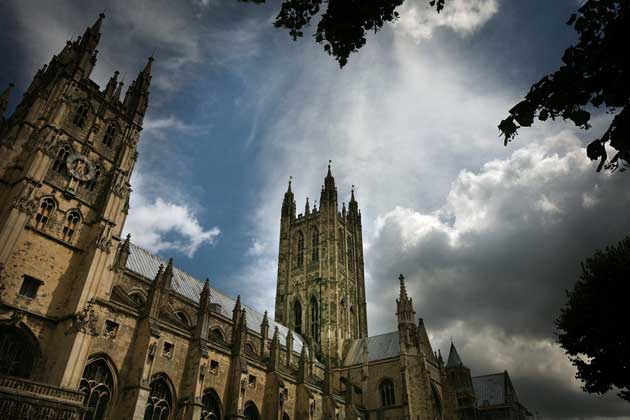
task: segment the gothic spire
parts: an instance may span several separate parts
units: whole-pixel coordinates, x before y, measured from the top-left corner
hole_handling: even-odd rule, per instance
[[[152,77],[151,74],[152,63],[154,60],[153,56],[148,58],[147,63],[142,71],[140,71],[137,77],[130,86],[125,96],[124,102],[123,104],[131,115],[138,114],[140,118],[137,123],[141,123],[145,112],[148,106],[149,89]]]
[[[295,204],[294,195],[291,188],[292,180],[292,175],[289,179],[288,188],[284,196],[283,200],[281,216],[283,217],[288,217],[295,218]]]
[[[455,347],[453,342],[451,340],[451,344],[448,359],[446,366],[446,368],[451,368],[464,367],[464,365]]]
[[[310,208],[309,199],[307,196],[306,200],[305,209],[305,213],[303,214],[307,215],[310,214]]]
[[[0,95],[0,117],[2,117],[4,113],[5,113],[8,106],[10,96],[12,88],[14,87],[14,84],[11,82]]]
[[[333,161],[329,160],[327,174],[324,180],[324,184],[321,195],[320,200],[320,209],[323,202],[334,203],[332,207],[333,207],[336,213],[337,193],[334,177],[332,176],[331,167],[332,162]]]

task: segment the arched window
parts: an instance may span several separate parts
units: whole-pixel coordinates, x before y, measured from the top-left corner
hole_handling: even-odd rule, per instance
[[[310,301],[310,335],[315,341],[319,343],[319,312],[318,303],[314,296]]]
[[[304,235],[302,231],[298,231],[297,252],[297,265],[298,267],[302,267],[304,263],[304,256],[305,244]]]
[[[343,264],[344,260],[345,252],[344,236],[345,237],[343,230],[343,229],[340,228],[338,232],[338,239],[337,237],[338,245],[338,252],[337,250],[338,256],[338,261]]]
[[[100,166],[96,166],[94,170],[94,174],[90,180],[85,184],[85,188],[89,191],[94,191],[97,185],[97,184],[102,172],[102,168]]]
[[[137,304],[135,305],[142,306],[146,302],[146,298],[142,293],[138,291],[134,291],[134,292],[129,293],[129,297]]]
[[[148,399],[144,417],[144,420],[170,420],[174,399],[169,386],[167,379],[162,376],[159,376],[152,381],[150,386],[151,390]]]
[[[107,362],[103,359],[99,358],[88,363],[85,368],[80,382],[79,391],[85,395],[84,400],[84,405],[87,409],[82,420],[102,420],[106,417],[110,403],[113,399],[114,387],[114,375]]]
[[[37,359],[38,350],[35,343],[29,339],[24,332],[15,327],[3,325],[0,328],[0,375],[4,375],[25,378],[29,378],[34,367]]]
[[[432,383],[431,387],[432,391],[432,419],[439,420],[443,419],[442,418],[442,408],[440,398],[438,393],[434,385]]]
[[[59,147],[52,169],[59,173],[64,173],[65,164],[67,159],[71,153],[71,149],[69,145],[66,144]]]
[[[381,403],[383,407],[392,406],[390,405],[395,405],[395,400],[394,385],[391,379],[383,379],[379,386],[379,390],[381,398]]]
[[[223,333],[220,328],[214,328],[210,330],[210,332],[209,336],[211,341],[220,342],[226,342],[225,337]]]
[[[256,406],[252,401],[250,401],[245,404],[244,414],[246,420],[260,420],[260,416],[259,411]]]
[[[319,259],[319,232],[316,226],[313,230],[312,235],[312,241],[311,256],[313,261],[318,261]]]
[[[192,325],[190,319],[186,313],[182,311],[177,311],[176,314],[180,321],[185,324],[187,328],[190,328]]]
[[[299,300],[296,300],[293,307],[294,319],[294,329],[296,333],[301,334],[302,332],[302,308],[300,303]]]
[[[82,104],[77,110],[72,121],[74,125],[81,128],[84,127],[86,120],[88,116],[89,112],[88,106],[86,104]]]
[[[348,235],[347,241],[348,255],[348,265],[349,269],[353,269],[354,267],[354,245],[352,236]]]
[[[252,354],[256,355],[257,353],[255,348],[253,344],[248,342],[245,346],[245,351],[251,354]]]
[[[204,392],[202,399],[202,407],[201,420],[221,420],[221,404],[220,399],[218,395],[213,389],[209,389]]]
[[[103,139],[103,144],[109,147],[111,147],[113,143],[117,130],[115,125],[111,124],[107,126]]]
[[[62,235],[63,239],[67,242],[71,242],[79,225],[81,218],[80,214],[76,211],[73,210],[68,213],[66,217],[62,231]]]
[[[46,225],[55,209],[55,203],[52,198],[48,197],[43,199],[40,204],[40,206],[35,217],[35,227],[43,230],[46,226]]]

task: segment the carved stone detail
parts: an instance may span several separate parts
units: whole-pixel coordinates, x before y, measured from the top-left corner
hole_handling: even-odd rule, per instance
[[[99,334],[96,328],[96,325],[98,321],[98,317],[95,311],[94,306],[95,301],[91,298],[87,303],[83,310],[76,313],[73,317],[73,321],[71,326],[65,333],[66,336],[78,332],[82,332],[94,336],[98,336]]]

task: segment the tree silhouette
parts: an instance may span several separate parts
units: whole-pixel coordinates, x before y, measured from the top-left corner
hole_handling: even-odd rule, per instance
[[[555,324],[559,330],[558,341],[578,370],[576,377],[583,382],[583,388],[586,392],[603,394],[615,387],[620,390],[618,396],[630,402],[630,337],[626,323],[627,315],[627,300],[630,293],[630,237],[627,237],[616,245],[607,247],[604,251],[599,251],[582,263],[582,273],[573,290],[567,292],[568,300]]]
[[[578,127],[588,130],[591,116],[589,109],[604,107],[608,113],[616,114],[611,124],[602,136],[589,144],[587,148],[587,156],[593,160],[601,159],[596,171],[606,168],[612,171],[626,169],[630,163],[630,113],[628,106],[630,99],[630,83],[629,60],[627,60],[628,42],[630,38],[630,2],[626,0],[589,0],[572,15],[567,24],[572,25],[579,34],[579,42],[565,51],[562,59],[563,63],[557,71],[543,78],[532,86],[526,97],[509,111],[509,116],[498,125],[506,144],[513,139],[520,127],[532,126],[535,117],[542,121],[559,117],[565,120],[571,120]],[[609,161],[606,150],[606,142],[618,152]]]
[[[403,4],[404,0],[284,0],[274,23],[276,27],[288,30],[291,37],[296,40],[304,35],[303,28],[309,25],[314,16],[320,16],[314,35],[316,41],[324,46],[324,50],[338,61],[341,67],[345,66],[351,53],[356,52],[366,43],[366,31],[378,32],[386,22],[391,22],[398,18],[399,14],[394,9]],[[427,2],[439,12],[443,9],[445,0],[431,0]],[[263,4],[266,0],[239,0],[245,2]],[[327,6],[322,13],[322,7],[325,2]]]

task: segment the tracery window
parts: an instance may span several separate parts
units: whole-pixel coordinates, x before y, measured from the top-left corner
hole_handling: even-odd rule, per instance
[[[145,305],[144,304],[146,300],[145,296],[140,292],[137,291],[129,293],[129,297],[139,306]]]
[[[312,240],[311,257],[313,261],[318,261],[319,259],[319,232],[317,228],[315,227],[312,233]]]
[[[297,265],[298,267],[302,267],[304,263],[304,252],[305,246],[304,235],[302,231],[298,231],[297,252]]]
[[[247,342],[245,346],[245,351],[251,354],[257,354],[256,350],[252,343]]]
[[[36,361],[37,351],[25,336],[23,332],[19,331],[16,327],[8,326],[0,326],[0,375],[4,375],[25,378],[29,378]]]
[[[151,389],[147,403],[147,406],[145,411],[144,420],[169,420],[172,410],[173,397],[168,384],[165,378],[160,376],[151,382]]]
[[[77,110],[72,121],[74,125],[81,128],[84,127],[86,121],[89,114],[89,110],[87,105],[83,104]]]
[[[344,260],[345,248],[344,237],[345,237],[344,233],[342,229],[339,229],[337,243],[338,241],[338,253],[337,251],[338,257],[338,261],[343,264]]]
[[[206,390],[202,398],[202,407],[201,420],[221,420],[221,405],[220,400],[217,394],[214,390],[210,389]]]
[[[117,131],[115,125],[111,124],[107,126],[103,139],[103,144],[109,147],[111,147]]]
[[[319,312],[318,303],[314,296],[312,297],[310,303],[310,308],[311,310],[310,315],[311,319],[310,330],[310,334],[315,340],[315,341],[319,343]]]
[[[114,391],[114,376],[112,371],[105,360],[101,358],[92,361],[85,367],[79,387],[79,391],[85,395],[84,400],[84,405],[87,409],[82,420],[102,420],[106,417]]]
[[[294,304],[293,310],[294,314],[294,329],[296,333],[301,334],[302,332],[302,308],[300,303],[297,299]]]
[[[59,147],[52,169],[59,173],[63,173],[65,165],[67,158],[71,155],[71,150],[70,146],[66,144]]]
[[[379,386],[379,389],[381,397],[381,402],[383,407],[391,406],[395,404],[395,400],[394,385],[391,379],[384,379]]]
[[[62,231],[62,236],[64,241],[71,242],[76,232],[80,222],[81,218],[80,214],[76,211],[73,210],[68,213],[66,217]]]
[[[56,206],[54,200],[49,197],[43,199],[40,204],[40,206],[35,217],[35,227],[43,230],[46,226],[46,225],[55,209]]]

